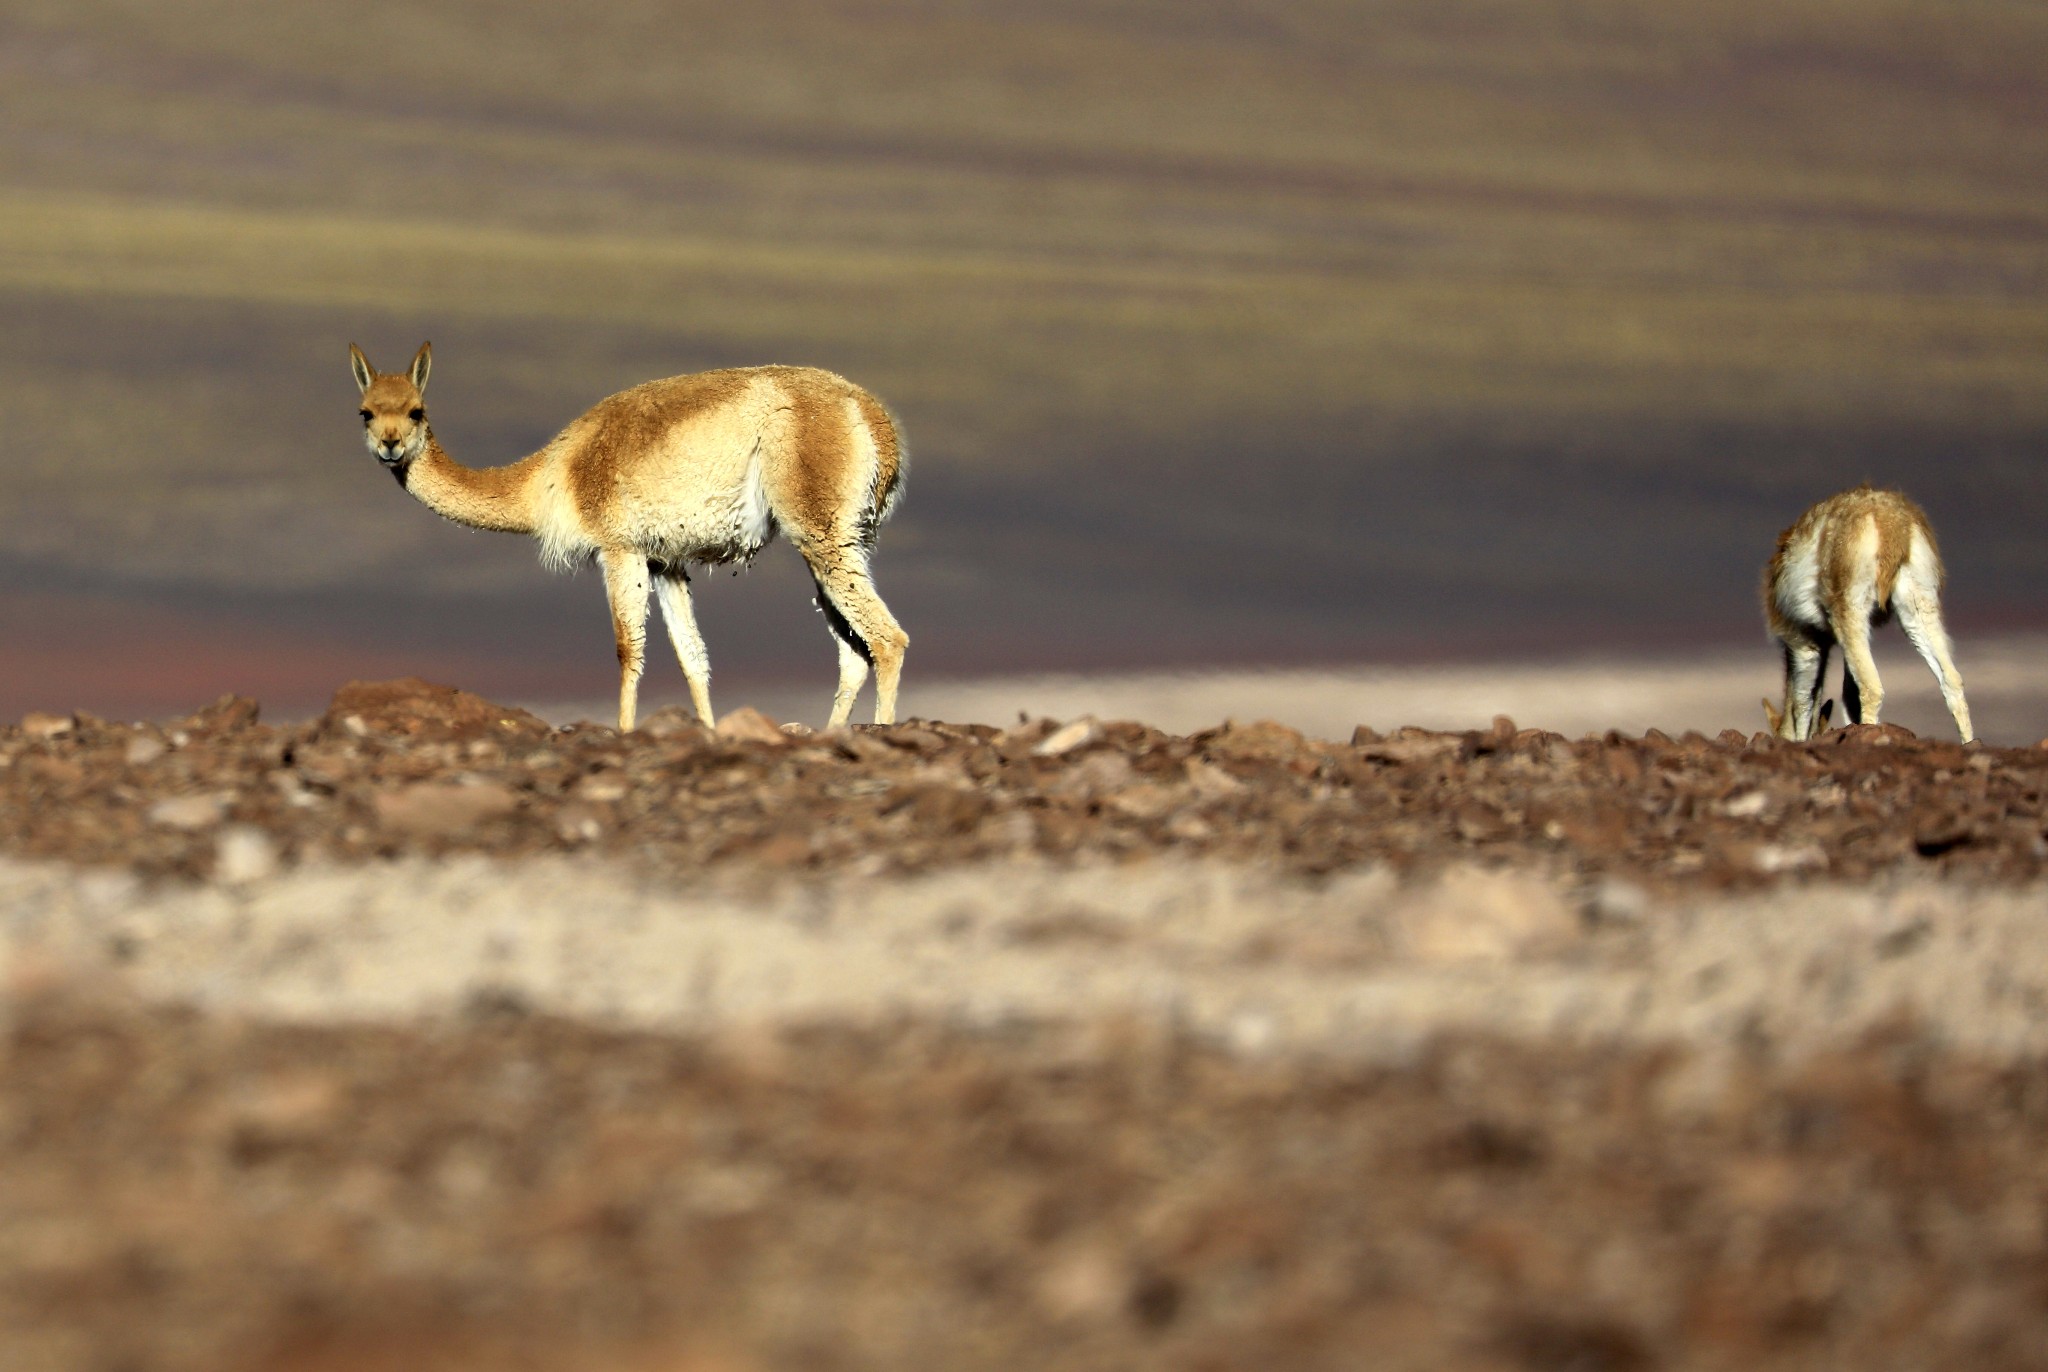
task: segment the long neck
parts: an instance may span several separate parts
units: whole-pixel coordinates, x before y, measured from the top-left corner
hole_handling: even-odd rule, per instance
[[[485,530],[532,533],[537,524],[530,480],[541,457],[538,453],[506,466],[482,469],[466,467],[450,457],[429,432],[426,447],[420,456],[395,472],[401,485],[435,512],[452,521]]]

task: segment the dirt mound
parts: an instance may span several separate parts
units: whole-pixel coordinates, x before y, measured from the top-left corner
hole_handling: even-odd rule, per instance
[[[350,734],[361,738],[367,731],[413,741],[456,741],[499,740],[512,736],[538,736],[550,732],[550,727],[536,716],[515,707],[501,706],[466,691],[409,677],[379,682],[350,681],[339,689],[313,731],[320,736]]]
[[[1681,885],[1748,886],[1824,874],[1851,879],[1926,869],[2010,882],[2039,876],[2047,859],[2048,749],[1970,749],[1889,726],[1840,730],[1806,746],[1741,735],[1565,738],[1500,722],[1485,732],[1361,731],[1349,745],[1318,742],[1278,724],[1253,722],[1176,736],[1132,722],[1036,720],[1007,729],[926,721],[821,733],[786,733],[748,711],[709,731],[674,709],[658,712],[631,736],[588,724],[554,731],[531,715],[446,687],[411,681],[349,684],[319,720],[286,729],[261,724],[254,703],[231,698],[180,722],[137,726],[39,714],[0,732],[0,852],[131,866],[149,875],[213,875],[227,868],[466,851],[508,855],[586,848],[673,870],[912,871],[1018,855],[1120,860],[1160,853],[1217,856],[1315,874],[1378,862],[1406,872],[1472,859]]]

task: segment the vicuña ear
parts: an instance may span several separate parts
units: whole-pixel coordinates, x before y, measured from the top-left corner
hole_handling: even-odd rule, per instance
[[[1782,711],[1766,697],[1762,701],[1764,712],[1767,720],[1769,733],[1774,736],[1779,736],[1782,723]]]
[[[423,393],[428,380],[431,366],[431,343],[427,342],[422,344],[411,364],[409,371],[410,378],[415,388]]]
[[[375,372],[366,356],[358,346],[352,343],[349,346],[351,368],[360,390],[367,391],[375,376]]]

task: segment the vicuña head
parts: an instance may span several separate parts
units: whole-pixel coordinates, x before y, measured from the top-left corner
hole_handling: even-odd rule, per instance
[[[907,637],[878,596],[868,566],[877,530],[902,496],[906,459],[893,418],[874,396],[835,374],[811,368],[776,366],[716,371],[649,382],[601,400],[536,453],[503,467],[476,469],[456,463],[439,445],[427,420],[424,396],[432,350],[423,344],[404,374],[380,374],[353,343],[349,353],[370,450],[412,495],[446,518],[478,528],[532,534],[549,564],[567,568],[595,556],[602,566],[621,667],[620,729],[633,727],[650,588],[659,601],[700,718],[711,722],[708,657],[689,602],[687,565],[747,563],[779,532],[786,534],[813,573],[818,602],[839,648],[840,674],[829,723],[843,725],[872,664],[876,678],[876,723],[892,723]]]
[[[387,468],[397,471],[419,458],[430,440],[423,395],[431,365],[431,343],[422,344],[405,374],[377,374],[359,347],[350,343],[351,368],[362,394],[361,416],[369,449]]]
[[[1883,691],[1869,647],[1870,628],[1896,613],[1905,634],[1933,672],[1965,742],[1974,738],[1968,707],[1940,612],[1943,571],[1933,534],[1923,510],[1901,493],[1862,486],[1817,503],[1781,534],[1763,578],[1763,601],[1770,632],[1782,647],[1785,661],[1785,694],[1782,708],[1763,702],[1772,733],[1791,740],[1809,739],[1827,722],[1828,709],[1817,705],[1829,652],[1839,642],[1844,655],[1843,702],[1847,722],[1877,724]]]

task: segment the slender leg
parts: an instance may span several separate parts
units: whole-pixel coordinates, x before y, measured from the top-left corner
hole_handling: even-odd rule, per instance
[[[1883,700],[1883,690],[1870,649],[1870,626],[1867,606],[1851,605],[1844,617],[1845,622],[1835,626],[1844,656],[1844,702],[1850,723],[1878,724]]]
[[[605,586],[613,621],[620,669],[619,730],[627,733],[634,727],[638,684],[644,666],[646,617],[648,612],[649,570],[645,557],[628,549],[611,549],[599,554]]]
[[[1828,654],[1826,643],[1800,639],[1785,644],[1786,680],[1787,738],[1804,741],[1812,736],[1819,692]]]
[[[895,722],[896,698],[908,637],[877,594],[867,567],[865,551],[850,537],[828,543],[829,553],[819,553],[814,546],[801,549],[820,588],[828,619],[841,642],[841,683],[835,697],[831,728],[844,723],[850,714],[853,698],[865,676],[867,664],[872,661],[876,678],[876,724]]]
[[[817,584],[816,604],[826,619],[839,654],[840,674],[828,725],[834,728],[841,726],[849,717],[856,698],[869,673],[868,651],[866,645],[827,595],[822,584]]]
[[[1894,600],[1901,625],[1908,638],[1935,676],[1945,703],[1957,724],[1963,741],[1970,742],[1975,737],[1960,675],[1953,661],[1951,645],[1941,619],[1938,601],[1932,593],[1919,586],[1909,587],[1902,583],[1895,595]]]
[[[709,726],[715,723],[708,689],[710,672],[706,648],[694,617],[686,573],[679,566],[673,570],[657,573],[654,580],[656,597],[690,690],[693,704],[700,721]]]

